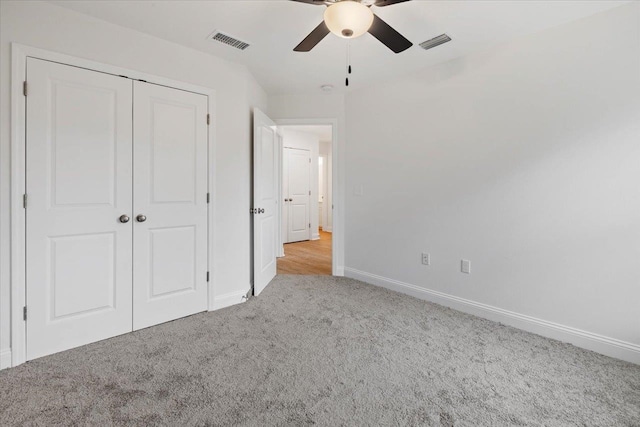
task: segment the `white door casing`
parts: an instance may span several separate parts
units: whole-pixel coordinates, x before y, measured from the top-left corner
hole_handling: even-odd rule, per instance
[[[288,152],[289,148],[283,147],[281,156],[282,160],[282,198],[281,208],[282,218],[281,222],[282,236],[282,243],[284,244],[289,243],[289,208],[290,204],[289,199],[289,176],[288,172],[289,168],[289,157]],[[284,248],[283,250],[283,257],[284,255]]]
[[[278,220],[277,210],[279,193],[278,188],[278,141],[277,130],[274,122],[258,109],[254,109],[253,118],[254,127],[253,140],[253,203],[252,214],[253,218],[254,282],[254,295],[259,295],[275,276],[277,264],[276,259]]]
[[[131,119],[132,81],[115,76],[28,57],[27,72],[29,95],[27,101],[26,186],[28,209],[26,213],[26,305],[29,309],[27,328],[27,360],[121,334],[131,330],[132,278],[132,221],[120,222],[120,215],[132,216],[132,123]]]
[[[287,191],[286,195],[288,200],[286,204],[287,218],[287,243],[302,241],[310,239],[310,198],[311,158],[309,150],[289,148],[285,148],[284,153],[287,160],[287,166],[284,170],[284,177]]]
[[[320,201],[321,199],[320,214],[321,219],[319,222],[324,232],[325,231],[330,231],[331,229],[329,225],[328,216],[328,208],[330,204],[329,189],[330,189],[329,182],[330,175],[329,174],[330,171],[328,157],[326,156],[322,156],[323,161],[320,167],[322,176],[321,190],[321,194]]]
[[[177,89],[136,81],[134,87],[134,197],[133,230],[134,287],[133,326],[135,330],[207,310],[207,156],[207,119],[208,103],[207,96]]]

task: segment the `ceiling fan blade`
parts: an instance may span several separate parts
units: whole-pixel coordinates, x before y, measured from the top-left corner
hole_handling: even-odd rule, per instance
[[[406,2],[411,0],[378,0],[374,2],[374,5],[378,7],[382,7],[392,5],[398,3]]]
[[[292,1],[310,4],[315,5],[325,5],[325,0],[290,0]],[[403,1],[407,1],[405,0],[400,0]]]
[[[374,20],[368,32],[394,52],[399,53],[411,47],[413,44],[398,32],[377,16],[374,14]]]
[[[326,25],[324,21],[322,21],[307,37],[294,48],[294,51],[301,52],[308,52],[320,42],[330,31]]]

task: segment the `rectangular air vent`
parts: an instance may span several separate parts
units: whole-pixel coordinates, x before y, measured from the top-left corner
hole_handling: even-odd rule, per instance
[[[208,37],[212,40],[220,42],[232,47],[236,48],[240,50],[244,50],[250,46],[249,43],[240,40],[227,34],[223,33],[219,31],[215,31]]]
[[[426,50],[427,50],[450,41],[451,41],[451,38],[445,34],[441,35],[426,41],[420,43],[420,47],[421,47]]]

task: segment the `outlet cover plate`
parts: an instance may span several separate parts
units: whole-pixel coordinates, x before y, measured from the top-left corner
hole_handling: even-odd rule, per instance
[[[430,254],[428,253],[422,253],[421,262],[424,266],[425,265],[429,266],[430,264]]]
[[[471,261],[462,259],[461,262],[461,272],[466,274],[470,274],[470,262]]]

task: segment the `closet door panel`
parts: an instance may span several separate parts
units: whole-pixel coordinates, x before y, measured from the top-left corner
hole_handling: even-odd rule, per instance
[[[132,331],[132,222],[120,222],[121,215],[132,216],[132,82],[125,78],[32,58],[27,61],[27,78],[29,90],[27,100],[26,177],[27,201],[26,218],[27,310],[27,360]]]
[[[141,82],[134,82],[134,321],[134,330],[193,314],[207,309],[207,164],[207,96]]]

